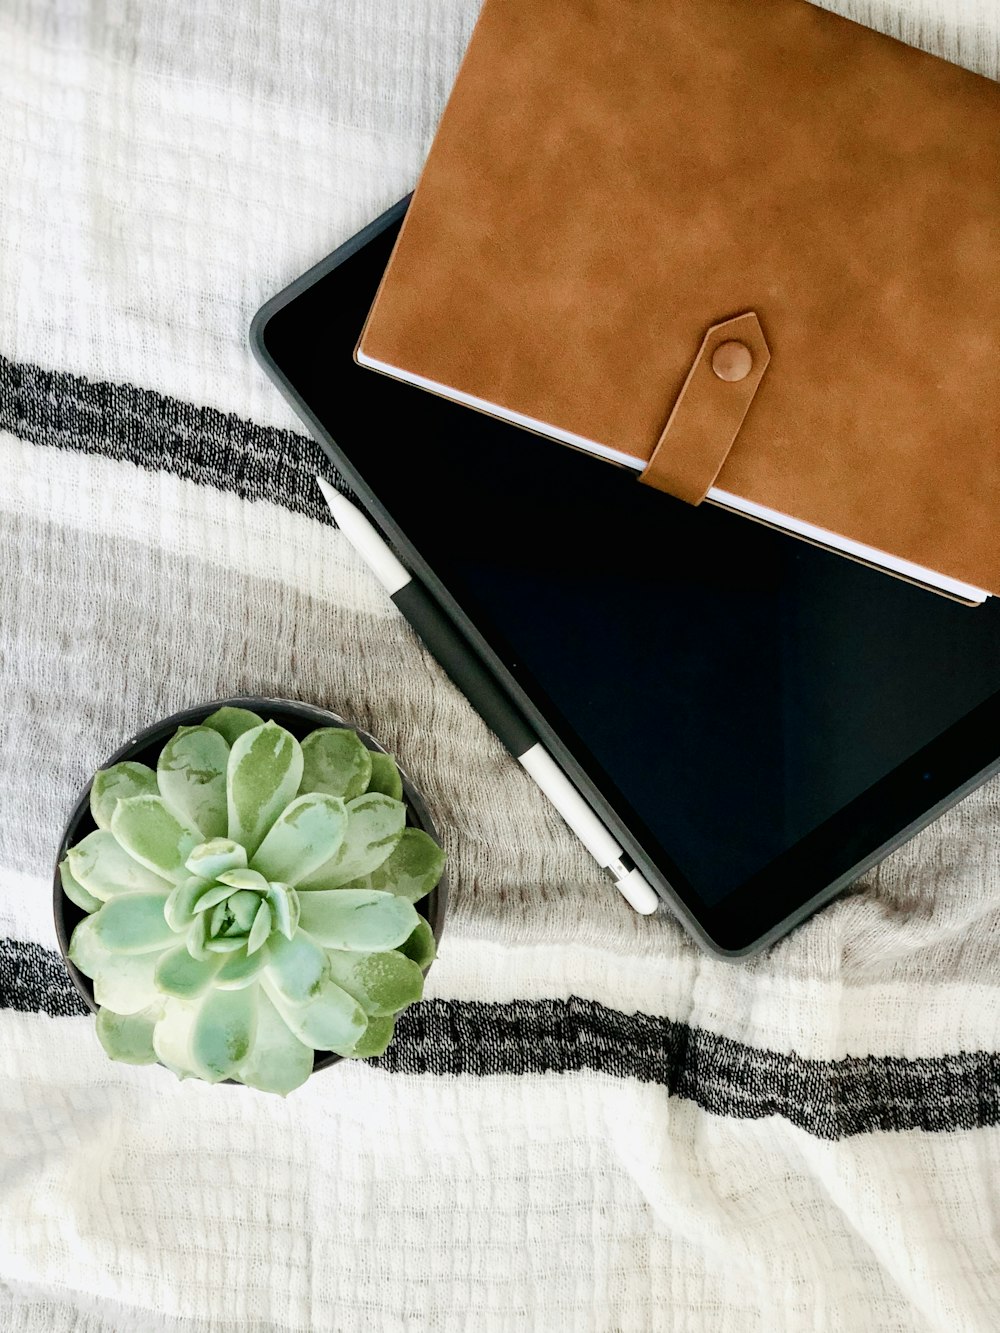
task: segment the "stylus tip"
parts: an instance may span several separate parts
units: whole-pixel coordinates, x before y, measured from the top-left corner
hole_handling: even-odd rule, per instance
[[[327,503],[331,510],[336,510],[338,497],[337,493],[333,487],[321,476],[316,476],[316,482]]]
[[[342,534],[362,558],[391,597],[411,582],[411,576],[394,554],[370,521],[354,504],[321,477],[316,475],[316,482]]]

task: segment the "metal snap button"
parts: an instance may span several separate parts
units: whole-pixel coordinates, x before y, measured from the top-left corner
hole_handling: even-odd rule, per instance
[[[712,369],[718,378],[727,382],[739,382],[746,378],[753,366],[753,356],[748,347],[739,341],[728,341],[717,347],[712,357]]]

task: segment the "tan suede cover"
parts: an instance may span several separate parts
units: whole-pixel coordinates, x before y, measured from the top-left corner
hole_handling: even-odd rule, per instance
[[[487,0],[360,343],[368,356],[649,461],[711,327],[751,310],[759,319],[772,358],[733,440],[722,440],[716,487],[1000,594],[1000,86],[798,0]]]

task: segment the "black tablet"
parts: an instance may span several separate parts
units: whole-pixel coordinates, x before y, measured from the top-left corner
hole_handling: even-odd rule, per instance
[[[744,954],[774,940],[1000,767],[1000,603],[970,609],[706,504],[695,509],[636,483],[635,474],[358,366],[352,354],[405,210],[404,200],[267,304],[252,324],[254,351],[407,562],[423,577],[674,911],[706,946],[723,955]]]

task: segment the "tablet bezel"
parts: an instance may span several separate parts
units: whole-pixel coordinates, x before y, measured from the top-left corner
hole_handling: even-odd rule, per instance
[[[403,216],[409,199],[403,199],[262,306],[251,324],[251,345],[255,356],[414,571],[426,583],[571,776],[683,924],[711,953],[728,958],[747,956],[781,937],[952,805],[1000,770],[1000,691],[715,905],[709,907],[637,818],[623,818],[621,799],[607,774],[598,768],[575,732],[554,722],[539,692],[515,673],[438,577],[341,448],[317,411],[296,387],[293,369],[283,367],[267,343],[270,322]]]

